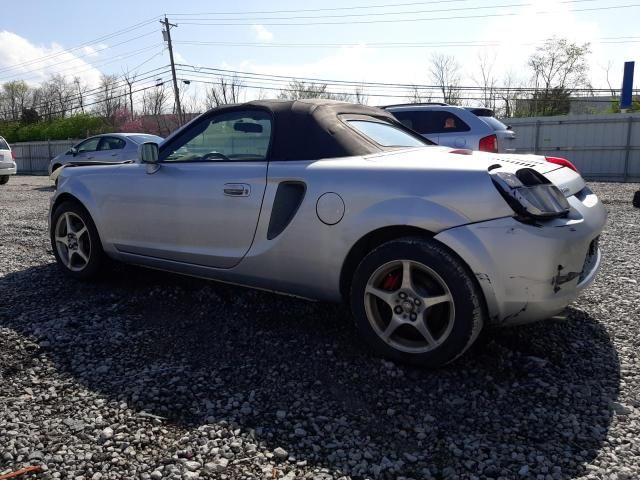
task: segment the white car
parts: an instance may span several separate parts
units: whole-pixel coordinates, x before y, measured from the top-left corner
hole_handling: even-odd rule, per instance
[[[15,175],[17,172],[17,167],[15,161],[15,157],[8,143],[4,138],[0,136],[0,185],[4,185],[8,182],[11,175]]]

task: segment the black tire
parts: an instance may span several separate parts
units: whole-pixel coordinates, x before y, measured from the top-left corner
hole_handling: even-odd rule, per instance
[[[60,268],[68,275],[73,278],[84,280],[93,279],[99,276],[106,262],[106,256],[103,250],[97,229],[90,215],[83,206],[76,202],[70,201],[66,201],[57,206],[53,213],[50,231],[50,239],[55,258]],[[88,259],[85,266],[79,270],[73,270],[68,267],[59,250],[56,240],[56,230],[59,219],[66,213],[70,213],[80,218],[86,227],[86,232],[90,245]],[[86,238],[82,240],[86,243]]]
[[[5,176],[0,176],[0,185],[2,185],[7,184],[10,178],[10,176],[8,175],[3,175]]]
[[[637,208],[640,208],[640,190],[636,192],[635,193],[633,199],[633,206]]]
[[[351,285],[350,294],[351,308],[357,328],[363,339],[377,354],[398,362],[433,368],[437,368],[452,362],[463,354],[475,342],[483,327],[487,316],[481,291],[468,267],[443,246],[437,242],[429,239],[412,237],[390,241],[380,246],[365,256],[355,271]],[[408,352],[394,346],[390,336],[386,342],[374,328],[367,315],[372,309],[367,307],[368,298],[365,292],[370,279],[375,277],[387,265],[392,265],[398,261],[408,261],[419,273],[423,274],[420,268],[425,267],[439,278],[436,286],[441,285],[449,291],[445,294],[450,298],[444,308],[447,325],[446,335],[442,334],[430,347],[430,351]],[[416,322],[430,322],[433,310],[426,310],[426,313],[418,313]],[[409,326],[402,324],[401,328],[410,335]],[[392,309],[388,308],[388,315],[394,316]]]

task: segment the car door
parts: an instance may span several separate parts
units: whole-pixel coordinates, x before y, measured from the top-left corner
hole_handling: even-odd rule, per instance
[[[71,155],[68,161],[71,162],[77,162],[94,161],[95,159],[96,153],[101,137],[92,137],[82,142],[76,146],[77,152],[75,155]]]
[[[434,129],[438,136],[438,144],[457,148],[478,148],[470,144],[469,134],[470,128],[457,114],[444,110],[438,110],[431,112]]]
[[[112,161],[115,162],[121,160],[123,150],[126,145],[126,141],[120,138],[112,136],[101,136],[94,157],[93,161],[108,162]]]
[[[177,262],[220,268],[231,268],[239,263],[251,246],[258,221],[265,189],[272,122],[270,114],[262,110],[243,109],[215,113],[198,119],[177,135],[162,145],[158,164],[124,164],[102,181],[102,196],[109,238],[117,249],[124,252]]]

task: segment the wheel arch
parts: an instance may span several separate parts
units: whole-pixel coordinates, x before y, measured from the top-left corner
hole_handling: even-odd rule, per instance
[[[368,233],[355,242],[349,251],[343,263],[340,275],[340,292],[343,299],[348,299],[350,280],[357,267],[366,254],[386,242],[400,238],[410,236],[422,236],[426,238],[434,238],[434,233],[428,230],[418,227],[409,225],[394,225],[379,228]]]

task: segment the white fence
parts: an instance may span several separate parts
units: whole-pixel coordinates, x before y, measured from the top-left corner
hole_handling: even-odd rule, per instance
[[[59,154],[67,151],[70,147],[79,142],[79,140],[64,140],[60,141],[46,141],[34,142],[12,143],[11,146],[16,158],[17,170],[19,174],[47,174],[49,164],[51,159]]]
[[[585,178],[593,180],[612,181],[640,181],[640,114],[609,114],[605,115],[583,115],[525,118],[515,118],[503,119],[504,123],[511,125],[516,134],[514,146],[519,153],[533,152],[547,156],[556,156],[566,158],[575,164]]]

